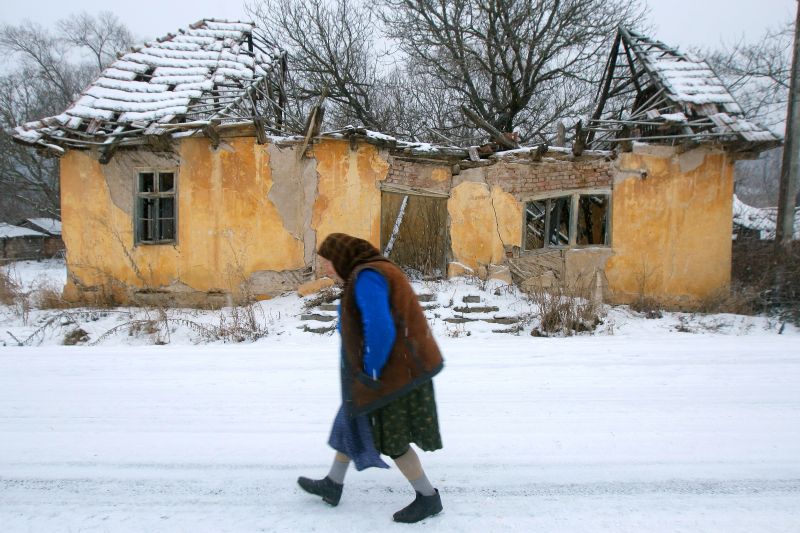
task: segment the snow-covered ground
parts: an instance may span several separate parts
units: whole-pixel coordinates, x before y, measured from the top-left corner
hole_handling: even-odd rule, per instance
[[[399,531],[404,528],[438,531],[796,532],[800,521],[800,338],[790,326],[779,336],[770,320],[726,315],[704,316],[669,314],[659,320],[646,320],[623,308],[610,310],[599,335],[562,338],[539,338],[475,331],[471,336],[449,336],[444,324],[436,325],[447,368],[435,379],[444,450],[421,454],[430,478],[441,491],[445,513],[414,527],[393,524],[390,516],[414,496],[397,469],[349,472],[342,502],[335,509],[300,491],[295,482],[297,475],[324,476],[333,457],[326,438],[338,401],[338,338],[299,332],[292,317],[274,315],[273,333],[254,343],[191,345],[196,340],[178,335],[167,346],[127,345],[114,336],[97,346],[55,347],[57,335],[45,338],[38,347],[0,347],[0,530],[5,532],[148,531]],[[7,309],[2,328],[23,328]],[[271,305],[295,306],[288,298]]]

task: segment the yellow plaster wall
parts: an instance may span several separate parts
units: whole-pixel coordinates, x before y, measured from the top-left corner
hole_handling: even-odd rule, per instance
[[[331,233],[338,232],[350,234],[367,240],[378,248],[380,244],[380,223],[381,193],[378,185],[388,174],[389,164],[373,145],[359,143],[356,150],[352,150],[348,141],[325,139],[315,146],[313,152],[317,161],[318,183],[318,193],[312,216],[312,228],[316,230],[317,246]]]
[[[214,150],[207,139],[185,139],[180,142],[179,153],[182,163],[177,173],[178,195],[178,242],[173,245],[134,245],[133,217],[114,204],[104,174],[107,169],[86,152],[70,151],[61,159],[62,217],[70,273],[86,285],[120,284],[132,287],[162,287],[178,284],[187,285],[190,290],[205,291],[218,289],[237,293],[241,282],[254,272],[261,270],[289,270],[303,267],[303,243],[289,234],[268,195],[272,183],[268,151],[251,137],[227,139],[225,148]],[[127,194],[133,206],[135,175],[131,175]],[[66,296],[74,296],[74,284],[68,283]],[[114,157],[126,157],[122,151]]]
[[[484,265],[503,263],[505,256],[504,245],[520,245],[521,241],[523,205],[510,194],[497,187],[490,189],[485,183],[475,182],[463,182],[452,189],[448,204],[448,211],[450,218],[450,238],[454,261],[465,265],[478,272]]]
[[[608,261],[605,271],[612,299],[618,302],[631,302],[641,295],[677,305],[693,303],[728,286],[730,280],[733,177],[733,163],[724,153],[698,150],[685,154],[621,153],[614,184],[612,214],[612,243],[614,254]]]

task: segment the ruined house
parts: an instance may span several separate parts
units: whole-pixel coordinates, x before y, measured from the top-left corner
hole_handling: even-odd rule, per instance
[[[122,300],[199,306],[244,296],[266,299],[315,278],[315,248],[330,232],[346,232],[368,239],[400,264],[423,275],[472,275],[513,280],[528,288],[561,284],[583,289],[610,302],[627,302],[643,295],[677,305],[688,305],[726,287],[730,281],[733,162],[780,143],[778,137],[748,121],[707,64],[622,28],[614,43],[592,118],[576,127],[570,147],[518,146],[513,138],[495,136],[499,151],[408,142],[354,127],[332,132],[319,132],[323,108],[317,105],[307,121],[287,115],[283,85],[287,66],[285,53],[268,43],[253,24],[207,20],[129,52],[104,71],[63,114],[16,128],[15,139],[60,156],[63,231],[68,267],[67,297],[78,299],[109,290]]]

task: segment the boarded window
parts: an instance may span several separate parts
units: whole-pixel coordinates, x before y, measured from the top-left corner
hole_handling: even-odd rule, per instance
[[[388,257],[403,268],[413,278],[439,278],[445,275],[447,240],[447,199],[417,195],[405,195],[383,191],[381,198],[381,251],[388,251]]]
[[[135,230],[137,243],[150,244],[171,243],[176,240],[176,188],[175,173],[171,171],[144,171],[138,173],[137,188]]]
[[[525,214],[525,237],[524,246],[527,251],[551,247],[582,246],[603,246],[608,244],[607,230],[608,222],[609,194],[586,194],[574,193],[569,195],[563,195],[526,202]]]

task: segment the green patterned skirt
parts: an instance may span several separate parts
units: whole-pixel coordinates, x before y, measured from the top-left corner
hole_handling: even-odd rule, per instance
[[[434,451],[442,448],[433,385],[431,380],[404,396],[400,397],[383,407],[369,414],[370,425],[375,445],[378,451],[383,454],[392,457],[400,456],[406,452],[410,443],[414,443],[421,449],[427,451]]]

